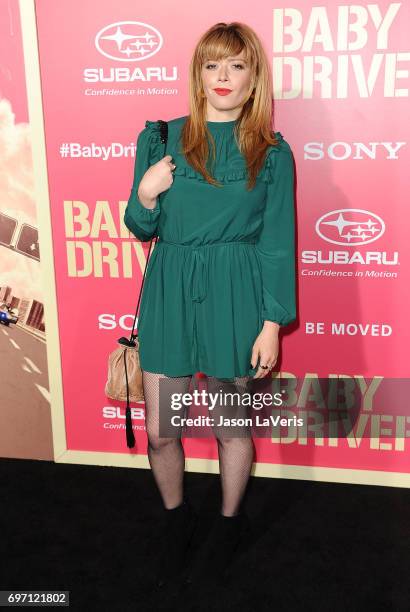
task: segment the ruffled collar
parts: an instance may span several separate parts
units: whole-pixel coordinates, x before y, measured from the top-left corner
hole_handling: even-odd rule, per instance
[[[218,171],[218,169],[212,172],[212,176],[220,183],[229,183],[248,179],[247,168],[245,163],[243,157],[238,155],[238,157],[234,156],[228,167]],[[173,152],[172,147],[168,149],[169,154],[174,154],[173,158],[177,168],[173,171],[174,175],[182,176],[202,182],[207,182],[203,176],[188,164],[184,155],[178,151]],[[258,176],[263,181],[269,183],[273,178],[272,174],[273,164],[272,156],[275,152],[280,151],[284,140],[283,135],[279,132],[274,132],[277,141],[277,145],[270,145],[267,150],[265,162]],[[164,147],[161,138],[162,131],[160,121],[153,121],[147,120],[144,126],[150,130],[152,152],[157,159],[162,159]],[[233,131],[236,120],[225,122],[207,122],[209,128],[214,138],[222,137],[223,138],[229,137],[229,133]],[[171,145],[171,130],[169,130],[169,142]],[[176,141],[180,141],[177,137]]]

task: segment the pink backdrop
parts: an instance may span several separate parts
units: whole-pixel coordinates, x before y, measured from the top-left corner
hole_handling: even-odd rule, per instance
[[[383,1],[372,4],[322,2],[319,8],[303,0],[258,3],[258,11],[249,3],[209,1],[205,4],[123,1],[118,5],[108,1],[36,0],[49,177],[68,449],[145,453],[143,404],[136,405],[137,447],[130,451],[125,447],[124,408],[104,396],[108,354],[116,347],[117,338],[130,331],[144,262],[135,249],[138,243],[120,223],[132,182],[135,140],[146,120],[169,119],[187,113],[187,71],[193,48],[202,32],[215,22],[239,20],[248,24],[261,36],[275,72],[275,125],[294,150],[297,172],[298,325],[283,337],[280,370],[291,376],[350,377],[369,385],[374,377],[407,378],[409,334],[407,321],[409,248],[407,239],[409,169],[409,4]],[[369,439],[371,422],[369,417],[362,440],[355,444],[341,438],[336,446],[315,444],[314,440],[277,444],[268,439],[256,439],[258,462],[410,472],[406,440],[403,450],[394,450],[395,420],[385,439],[392,447],[379,448]],[[185,440],[186,455],[193,457],[217,457],[214,440]],[[132,38],[120,39],[119,35],[141,36],[147,32],[155,34],[153,49],[136,62]],[[71,206],[79,206],[85,222],[70,223]],[[101,255],[113,254],[117,265],[103,264]]]

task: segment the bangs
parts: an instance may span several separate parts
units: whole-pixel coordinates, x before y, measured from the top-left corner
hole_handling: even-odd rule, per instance
[[[244,50],[244,60],[248,61],[246,45],[243,39],[234,30],[224,29],[212,31],[209,35],[202,43],[199,53],[199,59],[202,64],[210,59],[219,60],[238,55]]]

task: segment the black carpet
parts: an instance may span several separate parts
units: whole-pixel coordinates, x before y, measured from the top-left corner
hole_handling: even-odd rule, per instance
[[[410,610],[410,490],[386,487],[320,483],[281,479],[251,478],[243,506],[251,521],[252,527],[223,586],[192,590],[185,593],[169,591],[157,594],[150,589],[159,544],[157,528],[162,515],[161,501],[149,470],[72,465],[32,460],[2,459],[0,463],[2,563],[0,589],[70,590],[70,609],[109,611],[204,610],[217,611],[318,611]],[[206,531],[220,503],[219,476],[186,472],[186,491]]]

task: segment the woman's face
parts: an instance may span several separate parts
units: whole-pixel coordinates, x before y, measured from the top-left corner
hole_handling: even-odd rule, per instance
[[[245,97],[249,89],[251,81],[251,70],[244,58],[244,52],[242,49],[241,53],[233,57],[217,61],[210,58],[203,64],[201,73],[204,91],[207,100],[208,112],[208,116],[216,117],[220,111],[239,111],[234,115],[239,116],[240,110],[245,102]]]

